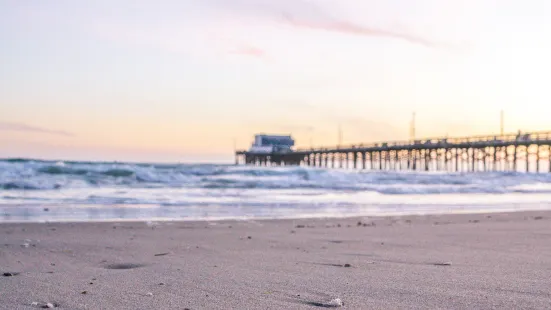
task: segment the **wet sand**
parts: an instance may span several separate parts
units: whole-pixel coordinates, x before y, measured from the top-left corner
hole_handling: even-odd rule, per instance
[[[505,214],[446,215],[370,218],[203,222],[0,224],[0,309],[36,309],[48,304],[64,309],[318,309],[337,306],[336,297],[343,301],[345,309],[424,309],[428,308],[479,309],[548,308],[551,302],[551,212],[521,212]]]

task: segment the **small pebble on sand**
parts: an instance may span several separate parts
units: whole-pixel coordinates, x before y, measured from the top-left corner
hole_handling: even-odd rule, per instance
[[[328,304],[328,306],[333,307],[340,307],[344,306],[344,304],[340,298],[338,298],[331,300]]]
[[[153,293],[149,292],[145,295],[148,296],[153,296]]]

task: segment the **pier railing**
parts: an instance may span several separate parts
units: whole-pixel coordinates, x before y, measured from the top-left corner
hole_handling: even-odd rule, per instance
[[[551,141],[551,131],[543,131],[539,132],[522,133],[499,135],[485,135],[462,137],[440,137],[426,138],[418,140],[409,140],[393,141],[353,144],[342,145],[329,147],[301,148],[297,148],[295,152],[324,152],[334,150],[365,149],[372,148],[387,148],[435,145],[454,145],[480,143],[503,142],[528,142]]]

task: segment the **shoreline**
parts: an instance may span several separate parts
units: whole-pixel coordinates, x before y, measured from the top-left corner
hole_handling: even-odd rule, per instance
[[[286,217],[264,217],[244,216],[240,218],[228,216],[229,217],[195,218],[160,218],[150,217],[141,219],[137,218],[82,219],[56,219],[16,220],[0,220],[0,225],[5,224],[21,224],[76,223],[115,223],[119,222],[130,223],[159,222],[172,222],[176,223],[181,222],[187,223],[202,222],[259,221],[279,221],[302,220],[321,220],[340,219],[344,220],[358,218],[373,218],[396,217],[413,217],[436,216],[449,216],[472,215],[520,213],[545,212],[551,213],[551,207],[546,206],[542,208],[514,209],[504,209],[490,210],[486,209],[478,210],[471,210],[471,209],[436,212],[389,212],[382,214],[358,215],[358,214],[338,216],[334,214],[325,216],[321,215],[288,216]],[[18,206],[9,204],[8,208],[29,207],[25,205]],[[43,208],[43,205],[36,208]],[[2,205],[0,205],[0,210],[2,209]],[[48,206],[51,208],[56,206]]]
[[[419,219],[428,220],[443,217],[453,219],[458,219],[482,216],[487,218],[498,217],[502,219],[511,215],[517,218],[522,215],[525,219],[532,217],[546,217],[551,219],[551,210],[523,210],[506,212],[502,211],[490,212],[482,211],[478,212],[452,213],[393,214],[383,215],[368,215],[362,216],[358,215],[337,217],[332,216],[322,217],[299,217],[277,218],[245,218],[241,219],[229,218],[203,219],[192,219],[188,220],[182,219],[166,219],[162,218],[158,219],[117,219],[95,220],[83,220],[31,221],[0,221],[0,227],[10,225],[44,225],[67,224],[79,225],[86,224],[139,224],[154,225],[191,224],[195,225],[208,224],[218,225],[236,223],[253,223],[257,222],[262,223],[310,222],[350,221],[365,220],[381,221],[382,220],[406,220]]]
[[[1,309],[36,309],[47,302],[65,309],[123,309],[150,308],[227,309],[246,308],[279,309],[317,309],[331,306],[331,302],[338,298],[344,303],[343,309],[496,308],[546,308],[551,302],[548,281],[551,276],[551,211],[524,211],[503,213],[422,215],[282,220],[143,222],[0,223],[0,274],[12,274],[0,277],[2,300]]]

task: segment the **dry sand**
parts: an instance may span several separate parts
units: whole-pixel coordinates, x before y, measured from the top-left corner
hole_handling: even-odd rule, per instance
[[[36,309],[47,303],[66,309],[309,309],[332,307],[331,300],[341,298],[345,309],[407,309],[411,308],[500,309],[549,309],[551,305],[551,212],[520,212],[505,214],[450,215],[341,219],[203,222],[166,222],[155,225],[144,223],[88,223],[0,224],[0,301],[1,309]]]

